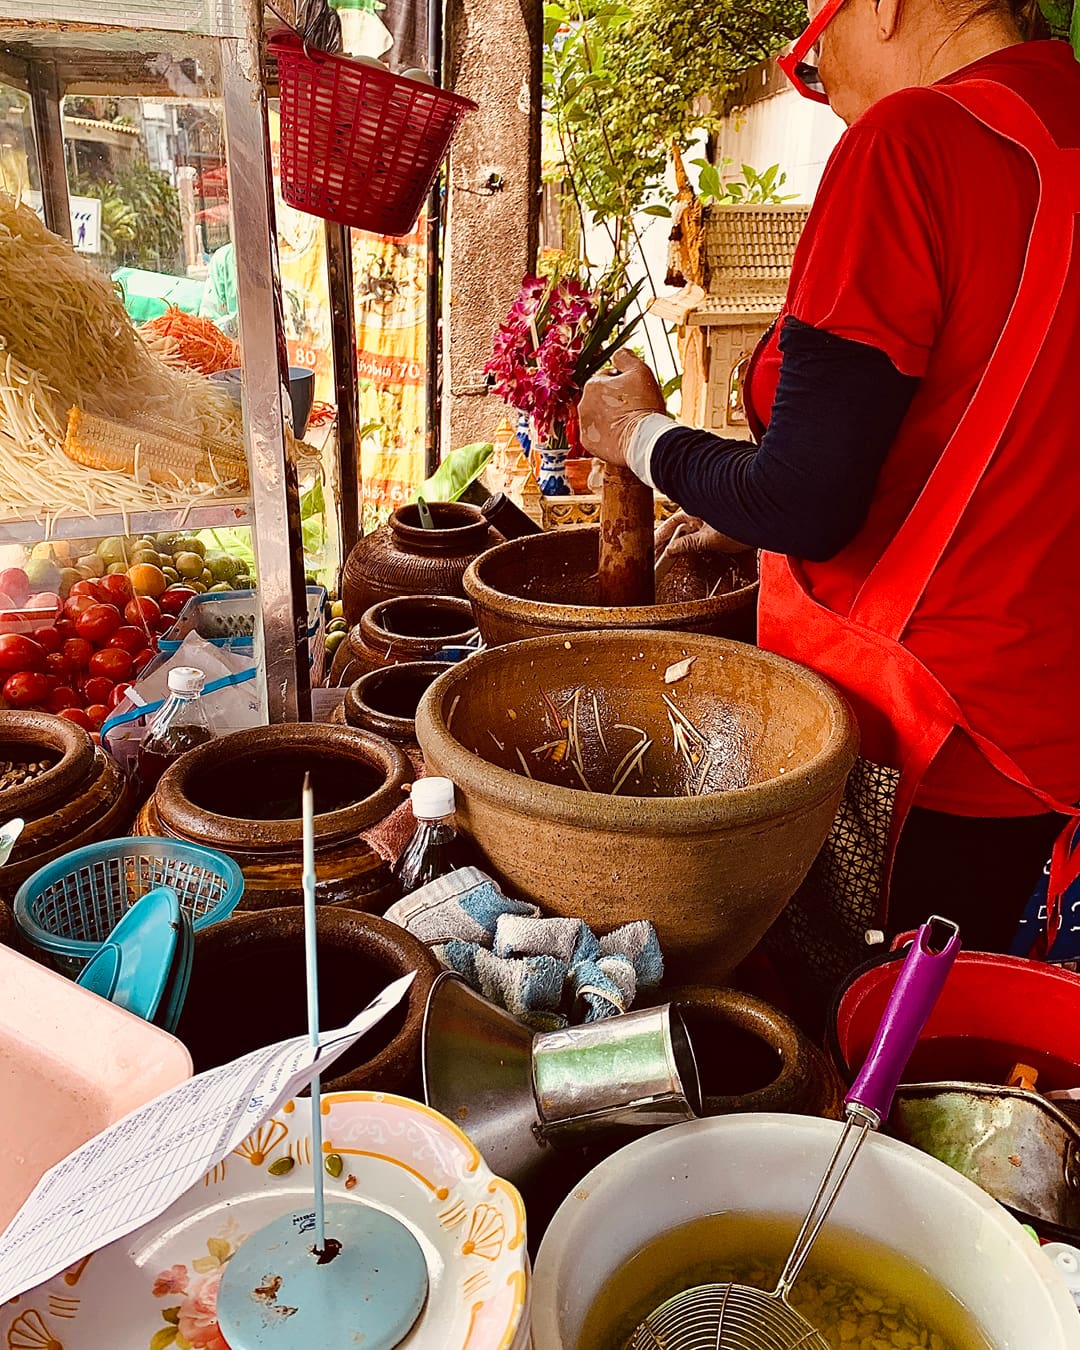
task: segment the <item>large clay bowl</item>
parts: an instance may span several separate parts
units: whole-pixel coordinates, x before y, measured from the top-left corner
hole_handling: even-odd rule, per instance
[[[376,912],[397,898],[397,888],[380,853],[360,837],[402,803],[402,786],[413,778],[408,760],[399,748],[378,737],[348,726],[293,724],[256,728],[221,737],[186,753],[162,775],[155,792],[138,817],[137,830],[205,843],[234,857],[245,874],[244,909],[262,909],[294,903],[300,891],[302,864],[302,830],[300,796],[305,773],[310,771],[315,798],[316,898],[320,904],[347,904]]]
[[[714,638],[643,631],[542,638],[485,651],[452,668],[431,686],[417,711],[417,735],[429,772],[450,777],[457,785],[458,817],[511,892],[557,915],[581,917],[601,933],[640,916],[654,920],[675,981],[715,984],[753,949],[800,884],[827,835],[858,747],[854,721],[844,701],[820,678],[794,663],[741,643]],[[549,757],[535,752],[557,740],[550,704],[572,725],[576,701],[576,736],[588,792],[565,754]],[[705,739],[705,756],[690,768],[675,742],[666,697]],[[638,773],[625,778],[620,795],[611,795],[620,763],[639,739],[640,727],[652,741]],[[665,671],[691,656],[690,673],[668,686]]]
[[[757,561],[755,552],[731,555],[707,553],[680,560],[660,584],[657,605],[608,608],[598,603],[597,584],[600,526],[566,528],[510,541],[486,552],[466,570],[463,582],[484,641],[491,646],[557,633],[618,629],[654,629],[704,633],[749,640],[753,636],[757,589]]]
[[[197,934],[191,983],[177,1035],[190,1049],[196,1072],[215,1067],[278,1040],[304,1034],[307,1029],[303,909],[292,907],[238,914]],[[420,1055],[422,1024],[428,995],[440,968],[428,948],[405,930],[375,916],[339,909],[320,908],[317,912],[321,1028],[328,1032],[347,1023],[390,982],[415,970],[417,976],[401,1004],[333,1066],[322,1086],[328,1091],[374,1090],[416,1095],[420,1093]]]

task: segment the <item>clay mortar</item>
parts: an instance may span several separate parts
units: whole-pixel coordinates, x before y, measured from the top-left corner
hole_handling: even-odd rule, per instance
[[[679,559],[658,586],[656,605],[606,606],[599,604],[600,525],[559,529],[494,546],[470,564],[463,577],[464,592],[472,602],[478,628],[489,647],[561,632],[625,629],[674,630],[745,639],[753,637],[758,584],[756,554],[701,553]]]
[[[197,934],[192,981],[177,1034],[190,1049],[196,1072],[217,1066],[274,1041],[304,1034],[307,1029],[303,909],[298,906],[238,914]],[[317,935],[320,971],[320,1025],[326,1032],[345,1024],[390,982],[414,970],[417,976],[401,1004],[332,1067],[323,1086],[325,1091],[374,1090],[417,1095],[420,1090],[420,1041],[426,999],[440,968],[428,949],[404,929],[374,916],[331,907],[317,911]]]
[[[827,683],[803,667],[741,643],[698,635],[641,631],[540,638],[479,653],[440,676],[422,699],[415,726],[428,771],[449,777],[457,784],[458,817],[511,893],[539,904],[548,913],[583,918],[600,933],[642,916],[655,922],[673,981],[717,983],[753,949],[801,883],[828,832],[858,747],[854,721],[845,703]],[[585,791],[567,755],[546,757],[533,752],[555,740],[549,701],[570,721],[578,689],[577,740],[585,778],[594,791]],[[675,741],[664,696],[706,737],[708,766],[690,770]],[[616,725],[645,730],[652,744],[617,796],[610,794],[619,764],[638,736]],[[695,658],[686,677],[666,685],[665,671],[688,657]]]
[[[397,898],[397,888],[381,855],[360,836],[389,815],[403,800],[402,787],[413,775],[404,752],[378,736],[344,725],[285,724],[234,732],[187,752],[165,772],[136,822],[140,831],[203,843],[235,857],[245,875],[245,892],[240,905],[247,910],[288,905],[299,892],[302,867],[302,825],[298,809],[304,774],[310,770],[315,799],[316,897],[319,904],[347,904],[380,911]]]

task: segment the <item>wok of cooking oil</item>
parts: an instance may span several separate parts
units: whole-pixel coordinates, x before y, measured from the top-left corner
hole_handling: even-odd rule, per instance
[[[827,1227],[818,1239],[788,1301],[820,1332],[833,1350],[995,1350],[970,1312],[928,1272],[878,1242],[840,1228]],[[638,1251],[605,1283],[587,1316],[577,1350],[622,1350],[635,1327],[662,1301],[696,1284],[731,1280],[772,1291],[797,1233],[799,1220],[790,1217],[725,1213],[703,1217],[663,1234]]]

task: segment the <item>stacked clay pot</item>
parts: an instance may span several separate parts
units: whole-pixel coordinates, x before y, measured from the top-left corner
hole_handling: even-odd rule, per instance
[[[361,836],[378,825],[404,800],[403,786],[413,778],[409,762],[400,749],[385,740],[353,727],[322,724],[290,724],[255,728],[219,737],[186,753],[162,775],[154,793],[138,816],[136,833],[176,837],[220,850],[237,860],[245,877],[243,909],[266,909],[296,904],[302,890],[302,829],[300,800],[305,773],[310,772],[315,799],[316,902],[325,905],[342,905],[375,912],[385,909],[398,895],[385,858]]]
[[[0,789],[0,813],[4,821],[21,816],[26,823],[7,864],[0,871],[0,898],[10,905],[20,885],[42,866],[82,846],[126,834],[134,808],[125,777],[113,758],[95,744],[87,732],[67,719],[41,712],[9,709],[0,712],[0,761],[14,780],[20,772],[6,769],[7,764],[39,766],[32,777]]]
[[[477,636],[477,630],[471,607],[466,599],[449,595],[414,596],[402,595],[392,599],[378,602],[366,610],[335,653],[330,680],[332,686],[348,685],[367,672],[384,666],[429,660],[441,649],[448,646],[462,646]]]
[[[462,503],[429,503],[434,529],[423,529],[417,505],[406,506],[394,512],[386,525],[360,539],[350,553],[343,570],[342,591],[344,614],[351,626],[359,622],[361,615],[378,601],[406,595],[438,595],[463,596],[462,577],[470,562],[503,538],[491,528],[478,508]]]
[[[379,735],[401,748],[418,769],[421,762],[415,728],[415,714],[420,701],[430,685],[448,669],[447,663],[436,661],[421,661],[387,666],[368,672],[350,685],[340,708],[336,709],[332,720]]]
[[[235,915],[197,934],[191,984],[177,1035],[191,1051],[196,1073],[216,1066],[278,1040],[304,1034],[307,1025],[303,909],[294,906]],[[440,968],[426,946],[402,928],[372,915],[333,908],[320,908],[317,913],[321,1026],[328,1031],[346,1024],[389,983],[413,971],[416,977],[402,1002],[350,1051],[335,1063],[323,1085],[324,1091],[373,1090],[419,1096],[421,1034],[428,995]]]

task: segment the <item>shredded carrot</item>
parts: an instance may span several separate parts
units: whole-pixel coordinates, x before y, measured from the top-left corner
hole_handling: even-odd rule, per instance
[[[238,344],[222,332],[209,320],[191,316],[171,305],[164,314],[149,321],[143,326],[143,332],[167,339],[169,353],[190,368],[209,374],[240,367],[240,353]]]
[[[332,420],[336,415],[336,408],[333,404],[321,401],[316,401],[313,406],[308,421],[308,427],[315,427],[321,426]]]

